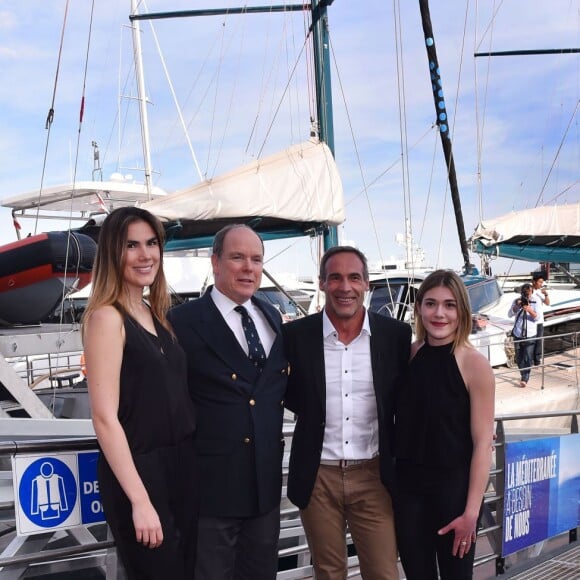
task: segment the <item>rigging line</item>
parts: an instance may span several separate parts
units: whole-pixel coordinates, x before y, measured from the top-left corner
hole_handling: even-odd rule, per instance
[[[313,87],[314,87],[314,73],[312,49],[312,45],[309,43],[306,49],[306,59],[305,57],[306,67],[307,91],[308,95],[309,117],[312,124],[316,117],[316,100]],[[306,9],[307,2],[304,2],[303,20],[304,24],[304,37],[307,38],[310,30],[312,30],[312,15],[311,11]]]
[[[194,110],[190,121],[187,126],[189,132],[189,129],[199,115],[202,109],[204,103],[208,97],[211,87],[218,74],[217,70],[212,76],[210,80],[207,84],[206,88],[199,99],[199,104]],[[188,102],[193,92],[193,87],[197,84],[198,80],[202,77],[203,72],[207,64],[209,64],[209,60],[211,55],[214,51],[215,43],[208,52],[205,60],[195,80],[191,90],[187,98]]]
[[[401,161],[400,157],[393,161],[390,165],[375,177],[374,179],[367,183],[367,189],[369,189],[373,186],[383,177],[390,171],[398,165]],[[409,153],[413,151],[418,144],[422,142],[425,137],[430,133],[431,133],[436,126],[434,123],[429,129],[422,134],[408,150]],[[365,193],[365,189],[363,188],[351,197],[346,203],[347,206],[354,201],[363,194]]]
[[[238,64],[235,68],[236,73],[234,77],[234,81],[231,88],[229,102],[225,116],[225,121],[216,154],[214,166],[210,174],[212,178],[216,172],[221,157],[228,127],[229,127],[232,117],[232,109],[237,86],[239,81],[239,76],[241,69],[240,65],[243,45],[244,45],[246,36],[245,30],[242,30],[240,37],[240,47],[238,51]],[[246,20],[247,19],[243,19],[244,25]]]
[[[209,63],[210,57],[213,53],[216,45],[215,39],[213,44],[209,46],[201,66],[194,79],[190,89],[184,101],[184,105],[187,105],[190,101],[192,97],[194,89],[196,88],[201,79],[206,68]],[[209,85],[199,101],[200,103],[194,111],[192,116],[184,131],[187,135],[190,128],[200,111],[201,106],[205,99],[209,90]],[[174,129],[172,128],[170,132]]]
[[[459,67],[456,89],[454,106],[451,125],[449,129],[449,139],[452,139],[454,132],[457,116],[457,112],[459,108],[459,99],[462,70],[463,70],[463,63],[465,48],[467,22],[469,10],[469,2],[467,2],[466,6],[460,52]],[[447,176],[443,209],[439,241],[439,246],[437,250],[437,266],[440,262],[440,258],[443,247],[443,235],[445,223],[447,200],[447,193],[450,188],[450,183],[452,168],[448,163],[447,165]]]
[[[226,13],[222,22],[222,30],[220,54],[218,60],[218,65],[216,75],[216,80],[213,103],[213,107],[210,125],[208,144],[204,175],[207,176],[209,167],[210,157],[212,146],[213,136],[216,118],[218,88],[220,83],[222,67],[224,58],[224,44],[227,15]]]
[[[222,76],[222,71],[226,55],[229,51],[234,39],[234,34],[227,44],[225,40],[227,23],[225,18],[222,24],[222,34],[219,61],[219,65],[212,81],[215,79],[215,86],[213,107],[210,128],[210,137],[208,145],[205,172],[204,176],[207,178],[210,173],[209,168],[211,153],[213,148],[212,144],[214,133],[214,129],[216,129],[216,112],[218,108],[218,102],[219,88]],[[224,143],[222,138],[214,167],[218,164],[221,153],[221,145]],[[232,90],[231,96],[232,100],[235,90]],[[227,123],[229,123],[229,119],[232,115],[228,115]],[[230,13],[226,13],[226,18]],[[208,91],[209,94],[209,86]]]
[[[476,191],[478,210],[478,218],[481,222],[483,213],[482,196],[481,167],[481,149],[480,145],[481,141],[481,136],[479,118],[479,95],[477,90],[478,84],[477,66],[473,66],[473,70],[475,119],[476,141]],[[474,47],[474,53],[477,43],[477,27],[479,11],[479,1],[475,0],[474,37],[473,41]]]
[[[298,80],[295,76],[295,80],[294,103],[292,98],[289,98],[290,128],[292,142],[295,142],[295,133],[300,137],[303,133],[301,129],[302,125],[301,105],[298,88]],[[288,73],[290,66],[290,62],[288,56],[290,52],[289,48],[293,49],[291,54],[295,54],[297,49],[296,40],[295,26],[293,26],[293,21],[288,17],[291,31],[290,38],[290,42],[285,43],[286,47],[286,68]],[[294,119],[296,116],[297,122],[297,126],[295,130],[294,126]],[[295,105],[296,111],[295,115],[293,113],[293,105]]]
[[[70,194],[70,201],[67,246],[65,261],[65,273],[68,268],[68,264],[70,245],[72,221],[74,194],[76,187],[76,183],[80,146],[80,139],[84,117],[84,113],[88,67],[91,44],[95,4],[95,0],[92,0],[90,16],[83,74],[82,94],[79,115],[79,120],[77,134],[77,139],[73,169],[73,173],[72,186]],[[80,263],[80,245],[78,249],[79,260],[77,262],[77,276]],[[63,300],[65,294],[63,284]],[[75,242],[78,242],[75,237]]]
[[[67,296],[66,287],[66,276],[68,272],[69,261],[71,252],[71,245],[73,242],[76,248],[77,258],[75,271],[75,275],[78,280],[82,254],[79,240],[71,230],[74,195],[76,184],[76,180],[80,147],[80,139],[82,126],[84,118],[84,112],[88,66],[92,35],[95,0],[92,0],[89,23],[87,42],[83,75],[82,94],[81,99],[75,156],[73,168],[72,185],[70,195],[70,202],[68,228],[66,250],[65,254],[64,281],[62,286],[61,305]],[[59,326],[59,337],[63,328]]]
[[[433,142],[433,151],[432,156],[431,169],[429,179],[429,183],[427,191],[427,196],[420,232],[418,244],[420,246],[422,245],[422,241],[427,219],[428,212],[428,208],[430,203],[433,183],[435,171],[435,167],[437,146],[437,140],[438,136],[435,132],[435,138]],[[437,128],[437,125],[433,124],[432,129]]]
[[[268,50],[264,50],[263,55],[262,65],[261,84],[260,82],[261,89],[257,105],[257,109],[252,126],[244,152],[245,155],[247,155],[251,145],[255,138],[259,119],[260,119],[265,98],[266,92],[266,88],[269,84],[272,72],[271,69],[268,75],[266,72],[266,61]],[[268,46],[269,38],[269,34],[267,34],[266,48]],[[265,27],[269,31],[270,27]]]
[[[287,78],[291,74],[292,68],[290,65],[288,50],[288,45],[286,41],[287,35],[287,18],[284,23],[283,32],[281,36],[280,49],[284,48],[286,57],[286,68],[284,73]],[[292,122],[291,108],[292,102],[292,96],[296,91],[290,91],[291,87],[296,87],[295,83],[297,83],[297,74],[292,74],[291,81],[287,84],[286,93],[284,100],[288,102],[288,109],[290,113],[290,122]],[[271,113],[274,108],[275,97],[274,92],[272,92],[269,112]],[[276,72],[280,71],[280,62],[283,62],[280,57],[276,62]],[[294,70],[297,70],[297,66],[299,61],[297,61],[296,66]],[[281,98],[280,103],[280,107],[283,101]],[[274,78],[278,78],[277,74]],[[292,138],[289,140],[293,141]]]
[[[272,91],[272,102],[270,105],[270,110],[274,109],[275,111],[265,137],[262,143],[259,147],[259,152],[255,156],[259,159],[267,141],[277,115],[285,98],[288,93],[288,101],[290,113],[292,113],[292,99],[289,94],[289,90],[293,80],[296,80],[296,70],[302,54],[304,54],[304,45],[301,49],[293,67],[290,66],[288,44],[287,40],[288,34],[289,23],[292,24],[292,19],[289,14],[284,13],[284,24],[277,52],[271,51],[274,55],[284,50],[286,57],[286,69],[285,73],[288,79],[287,83],[277,106],[275,108],[273,103],[275,95]],[[247,154],[252,140],[257,140],[257,132],[258,122],[262,115],[263,104],[267,93],[266,88],[272,84],[272,79],[277,78],[274,73],[278,70],[280,59],[276,59],[267,75],[263,72],[262,77],[262,90],[260,94],[259,104],[245,151]],[[294,27],[290,26],[292,33],[292,44],[293,54],[297,53],[296,40],[296,36],[294,33]],[[293,115],[291,114],[290,118],[291,132],[291,136],[293,140]],[[265,64],[267,55],[270,51],[265,51],[263,71],[266,70]],[[300,103],[298,98],[296,98],[298,111],[300,110]],[[273,15],[275,11],[273,10],[268,14]]]
[[[480,44],[477,45],[474,53],[479,51],[482,43],[487,35],[488,32],[494,28],[497,15],[503,4],[504,0],[500,0],[499,5],[493,10],[491,19],[486,28],[483,32],[480,40]],[[494,1],[494,7],[495,5],[495,0]]]
[[[459,66],[457,81],[453,114],[453,120],[450,132],[450,136],[453,137],[459,108],[460,90],[463,67],[466,38],[466,32],[469,8],[469,0],[467,0],[466,6],[463,29],[462,41],[461,44]]]
[[[395,30],[395,43],[397,78],[397,96],[399,105],[398,109],[399,113],[399,127],[401,150],[401,160],[403,191],[404,209],[404,220],[410,222],[412,228],[411,213],[411,206],[409,186],[408,154],[406,108],[405,104],[406,100],[405,95],[404,70],[402,38],[401,29],[400,2],[397,0],[393,2],[393,11]]]
[[[101,157],[102,167],[106,166],[109,153],[115,134],[115,130],[117,133],[117,147],[115,167],[116,172],[120,172],[121,131],[121,119],[127,119],[121,116],[121,109],[122,95],[126,94],[129,82],[129,78],[133,78],[132,68],[127,73],[125,77],[125,82],[122,86],[121,79],[122,74],[123,36],[123,28],[121,26],[119,38],[119,50],[117,71],[117,101],[115,115],[112,121],[109,134],[104,146],[101,149]]]
[[[45,128],[48,132],[46,137],[41,174],[40,185],[37,198],[37,204],[34,227],[34,235],[37,234],[41,203],[40,203],[42,195],[48,155],[48,149],[50,138],[52,125],[54,118],[56,94],[57,89],[64,42],[64,36],[65,32],[69,6],[69,0],[66,2],[58,54],[52,95],[51,104],[46,121]]]
[[[340,91],[343,102],[345,108],[345,112],[357,162],[357,166],[360,174],[363,185],[363,189],[369,212],[372,228],[377,245],[380,262],[384,263],[381,246],[374,214],[373,214],[368,192],[361,160],[356,138],[354,132],[350,113],[346,99],[342,79],[339,68],[337,64],[336,56],[331,38],[329,34],[329,46],[332,57]]]
[[[411,200],[408,139],[407,124],[406,97],[405,75],[404,74],[403,41],[400,2],[396,0],[393,4],[395,31],[396,63],[397,75],[397,95],[399,106],[399,124],[401,151],[401,160],[403,191],[405,231],[409,230],[412,237],[413,227]],[[411,246],[412,255],[409,257],[409,248],[405,247],[406,251],[405,259],[414,267],[415,257]],[[389,280],[386,278],[387,284],[391,296]]]
[[[564,188],[561,192],[555,195],[549,200],[544,204],[546,205],[550,205],[551,203],[555,203],[557,200],[579,184],[580,184],[580,179],[577,179],[577,180],[573,182],[569,185]]]
[[[477,66],[474,65],[476,105],[477,146],[477,178],[478,188],[479,210],[479,220],[483,220],[483,198],[482,167],[483,144],[485,129],[486,114],[488,101],[488,94],[491,69],[491,58],[488,56],[487,63],[485,81],[484,85],[483,106],[483,110],[481,118],[481,129],[479,122],[479,94],[477,90],[478,83],[477,80]],[[490,30],[489,41],[489,46],[493,46],[493,39],[495,28],[495,16],[500,8],[495,9],[495,0],[494,1],[494,17],[486,30]]]
[[[541,189],[539,193],[534,207],[538,207],[541,198],[543,194],[553,170],[567,136],[580,104],[580,99],[576,101],[576,105],[565,130],[555,155]]]
[[[152,20],[149,20],[150,28],[161,63],[176,110],[178,115],[179,121],[183,130],[187,145],[199,177],[202,182],[204,178],[199,163],[190,138],[187,126],[184,119],[182,109],[180,106],[167,66],[166,61],[162,52],[158,36],[154,27]],[[146,5],[145,0],[142,2]]]
[[[281,96],[276,107],[270,123],[258,152],[257,158],[261,157],[263,150],[271,132],[275,121],[280,110],[284,99],[288,91],[297,69],[299,63],[305,50],[305,47],[308,41],[308,37],[306,37],[303,43],[299,53],[296,58],[288,79]]]

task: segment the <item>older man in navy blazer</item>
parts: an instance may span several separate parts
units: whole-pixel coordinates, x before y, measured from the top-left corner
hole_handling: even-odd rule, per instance
[[[366,580],[393,580],[399,578],[392,501],[394,473],[392,453],[396,383],[409,361],[411,332],[410,325],[366,311],[363,302],[369,279],[366,257],[357,248],[337,245],[327,251],[321,261],[319,284],[326,296],[325,311],[285,325],[283,331],[290,370],[286,406],[298,415],[291,450],[287,497],[299,508],[311,553],[316,580],[332,580],[347,578],[346,528],[348,524],[358,553],[362,577]]]
[[[277,547],[279,533],[283,443],[282,430],[283,407],[288,367],[282,346],[280,313],[274,308],[253,296],[261,282],[263,263],[263,242],[247,225],[228,225],[215,235],[212,262],[215,285],[199,299],[172,309],[169,317],[180,343],[187,355],[189,388],[197,411],[197,446],[200,481],[200,512],[195,580],[274,580],[277,572]]]

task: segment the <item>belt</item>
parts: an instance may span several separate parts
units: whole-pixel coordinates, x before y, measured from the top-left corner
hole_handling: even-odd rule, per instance
[[[332,466],[337,467],[344,468],[352,466],[359,465],[370,462],[379,457],[377,455],[375,458],[369,459],[357,459],[325,460],[320,460],[320,465],[327,466]]]

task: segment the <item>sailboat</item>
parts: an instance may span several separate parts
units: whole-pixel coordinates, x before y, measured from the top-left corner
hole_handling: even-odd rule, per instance
[[[502,257],[533,262],[561,264],[580,263],[580,202],[573,204],[564,204],[545,206],[519,211],[483,221],[479,223],[470,239],[475,251],[484,256],[495,257]]]
[[[70,232],[81,239],[98,240],[100,224],[110,210],[121,205],[136,204],[151,211],[163,221],[167,236],[166,252],[189,252],[210,246],[214,235],[224,224],[232,222],[247,222],[266,240],[294,237],[325,237],[331,244],[336,238],[336,227],[345,220],[342,182],[330,147],[322,138],[323,127],[327,132],[332,120],[325,120],[327,100],[320,99],[320,129],[307,140],[294,144],[277,153],[265,155],[221,176],[203,179],[199,184],[172,192],[153,187],[150,182],[141,185],[120,181],[80,181],[15,196],[2,201],[3,206],[11,208],[14,220],[45,218],[50,219],[59,214],[81,222]],[[82,349],[78,325],[58,325],[50,330],[58,335],[55,346],[46,346],[49,326],[44,324],[38,334],[45,344],[44,351],[58,355],[68,352],[78,352]],[[23,404],[19,412],[33,417],[44,416],[44,410],[28,398],[35,397],[25,380],[12,376],[1,378],[8,393]],[[314,14],[310,35],[316,39],[317,52],[323,53],[325,7],[315,4],[305,9]],[[0,349],[4,342],[16,345],[10,355],[25,357],[29,348],[29,338],[23,338],[12,328],[0,334]],[[134,1],[131,17],[137,30],[139,17]],[[63,416],[75,416],[76,411],[64,405]],[[146,116],[145,96],[140,101],[141,113]],[[71,397],[76,398],[80,391],[74,386]],[[34,345],[35,353],[43,349],[40,345]],[[49,367],[48,372],[54,374],[54,369]],[[7,349],[0,352],[7,357]],[[65,332],[66,340],[59,338]],[[61,388],[59,395],[66,395]],[[145,173],[152,174],[150,167]]]
[[[317,138],[291,147],[279,154],[274,155],[272,161],[275,166],[280,159],[288,160],[290,169],[268,173],[269,157],[261,157],[259,161],[248,164],[242,172],[233,172],[228,177],[206,179],[204,183],[143,203],[144,207],[152,210],[165,221],[168,238],[168,248],[176,249],[193,248],[207,243],[215,230],[228,221],[244,219],[256,227],[266,239],[273,239],[286,234],[310,236],[316,234],[326,234],[327,243],[332,243],[332,232],[344,218],[344,205],[341,184],[331,156],[332,148]],[[244,181],[247,177],[247,191],[249,196],[249,206],[244,208],[245,216],[236,210],[242,196],[236,185],[238,178]],[[80,230],[96,237],[101,215],[89,215]],[[319,10],[319,19],[324,19],[326,2],[314,2],[313,6]],[[285,189],[296,176],[296,181],[279,200],[275,194]],[[56,421],[51,420],[52,434],[57,430]],[[327,170],[322,177],[317,177],[323,165]],[[311,193],[306,196],[304,186],[306,181]],[[315,170],[311,157],[319,160]]]

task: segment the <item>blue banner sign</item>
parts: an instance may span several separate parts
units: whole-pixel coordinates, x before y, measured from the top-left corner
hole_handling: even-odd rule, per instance
[[[16,523],[18,535],[28,535],[105,521],[99,494],[97,478],[97,464],[99,452],[79,452],[56,453],[52,454],[17,455],[12,457]]]
[[[580,434],[562,436],[506,443],[505,481],[502,556],[506,556],[536,543],[574,528],[580,525]]]

